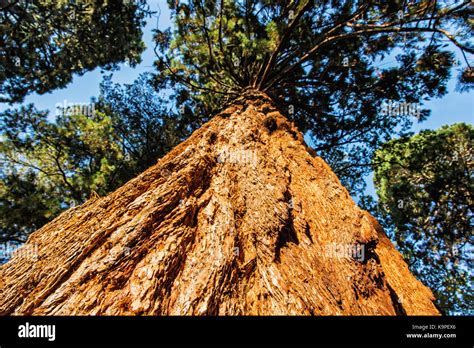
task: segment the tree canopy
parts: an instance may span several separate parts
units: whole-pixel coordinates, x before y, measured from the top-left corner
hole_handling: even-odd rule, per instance
[[[331,1],[201,0],[173,1],[169,2],[174,21],[174,29],[155,32],[157,60],[157,81],[164,86],[173,86],[178,105],[190,110],[196,115],[211,115],[243,90],[251,88],[267,92],[312,140],[312,146],[332,167],[352,193],[361,192],[364,186],[363,176],[370,171],[370,158],[375,148],[398,132],[402,134],[415,121],[412,116],[404,114],[385,114],[381,112],[384,102],[391,101],[421,103],[426,99],[444,95],[452,67],[456,65],[459,74],[470,70],[467,61],[461,63],[455,59],[450,43],[464,54],[473,54],[474,48],[468,40],[472,34],[471,8],[469,2],[407,1]],[[421,110],[417,120],[422,120],[428,116],[429,110]],[[394,58],[390,65],[380,66],[381,59]]]
[[[390,141],[377,151],[374,158],[375,174],[374,181],[379,199],[378,208],[381,220],[385,221],[386,228],[409,263],[411,270],[435,292],[440,307],[446,311],[457,313],[471,309],[473,305],[473,294],[470,284],[472,280],[470,255],[474,242],[472,234],[474,198],[474,163],[473,159],[474,127],[466,124],[456,124],[451,126],[445,126],[435,131],[425,130],[414,136],[402,138]]]
[[[42,94],[57,88],[62,88],[71,82],[74,74],[80,75],[97,67],[108,69],[116,69],[117,63],[128,60],[132,66],[140,61],[140,55],[145,47],[142,41],[142,27],[149,12],[146,0],[132,1],[108,1],[104,0],[82,1],[64,1],[36,0],[34,1],[2,1],[0,16],[1,27],[0,44],[0,102],[21,102],[26,95],[32,92]]]

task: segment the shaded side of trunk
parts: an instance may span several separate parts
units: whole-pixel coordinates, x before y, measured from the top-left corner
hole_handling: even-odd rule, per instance
[[[34,246],[40,252],[37,258],[19,255],[0,268],[0,314],[68,315],[75,314],[100,315],[196,315],[211,314],[228,315],[269,314],[338,315],[438,315],[431,291],[414,278],[406,264],[373,218],[357,207],[335,175],[324,161],[310,154],[299,131],[274,107],[270,99],[261,93],[241,98],[216,116],[152,167],[108,196],[91,200],[79,207],[71,209],[31,235],[26,246]]]

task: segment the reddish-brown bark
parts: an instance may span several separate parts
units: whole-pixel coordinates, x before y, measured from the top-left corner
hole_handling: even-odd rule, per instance
[[[27,245],[36,247],[39,252],[38,258],[18,255],[0,269],[0,314],[62,315],[281,315],[438,315],[431,291],[414,278],[402,258],[376,222],[368,213],[359,209],[326,163],[309,152],[300,133],[273,105],[266,95],[254,93],[241,98],[206,124],[152,167],[108,196],[90,200],[81,206],[69,210],[30,236]]]

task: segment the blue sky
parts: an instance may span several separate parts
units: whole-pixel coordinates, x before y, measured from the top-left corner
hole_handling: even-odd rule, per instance
[[[88,103],[92,97],[98,96],[99,92],[99,87],[103,75],[100,68],[96,68],[95,70],[88,72],[81,76],[74,76],[73,82],[65,88],[56,90],[46,94],[40,95],[35,93],[27,96],[22,104],[34,103],[37,108],[41,110],[50,110],[50,115],[54,120],[55,108],[56,103],[64,103],[64,99],[69,103]],[[113,72],[113,81],[117,83],[132,83],[141,73],[154,70],[152,66],[155,59],[155,54],[153,49],[152,32],[158,25],[159,29],[164,29],[170,26],[170,13],[165,0],[148,1],[151,10],[156,12],[153,17],[148,18],[147,24],[143,31],[143,40],[147,46],[146,50],[142,53],[142,62],[134,68],[131,68],[125,64],[120,64],[120,70]],[[8,106],[0,103],[0,110],[5,110]],[[108,75],[110,72],[104,70],[104,74]]]
[[[460,122],[474,124],[474,93],[460,93],[455,90],[456,84],[456,79],[454,75],[448,86],[448,94],[444,97],[426,102],[423,107],[431,109],[431,116],[428,120],[414,125],[413,130],[417,132],[422,129],[436,129],[442,126]],[[75,76],[72,83],[65,88],[42,95],[33,94],[26,97],[23,104],[34,103],[39,110],[50,110],[50,117],[54,117],[56,103],[88,103],[92,97],[99,95],[99,85],[102,79],[101,69],[97,67],[94,71],[88,72],[81,76]],[[113,81],[117,83],[132,83],[140,73],[153,70],[152,65],[155,58],[152,40],[152,30],[156,28],[164,29],[170,26],[170,13],[164,0],[153,0],[148,2],[151,9],[157,12],[153,17],[149,18],[146,26],[143,31],[144,33],[143,40],[148,47],[142,55],[142,63],[134,68],[130,68],[126,64],[122,64],[119,71],[113,72]],[[372,180],[369,176],[367,193],[374,194]],[[8,105],[0,105],[0,110],[6,109]],[[463,61],[457,50],[458,58]]]

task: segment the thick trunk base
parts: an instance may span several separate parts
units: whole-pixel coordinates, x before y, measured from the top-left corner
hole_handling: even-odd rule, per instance
[[[359,209],[326,163],[310,154],[299,131],[273,107],[270,100],[262,95],[239,100],[214,118],[152,167],[107,197],[93,199],[81,206],[68,210],[53,221],[31,235],[25,248],[38,249],[38,255],[19,254],[0,269],[0,313],[27,315],[369,315],[438,315],[431,291],[414,278],[404,261],[374,219],[367,213]]]

